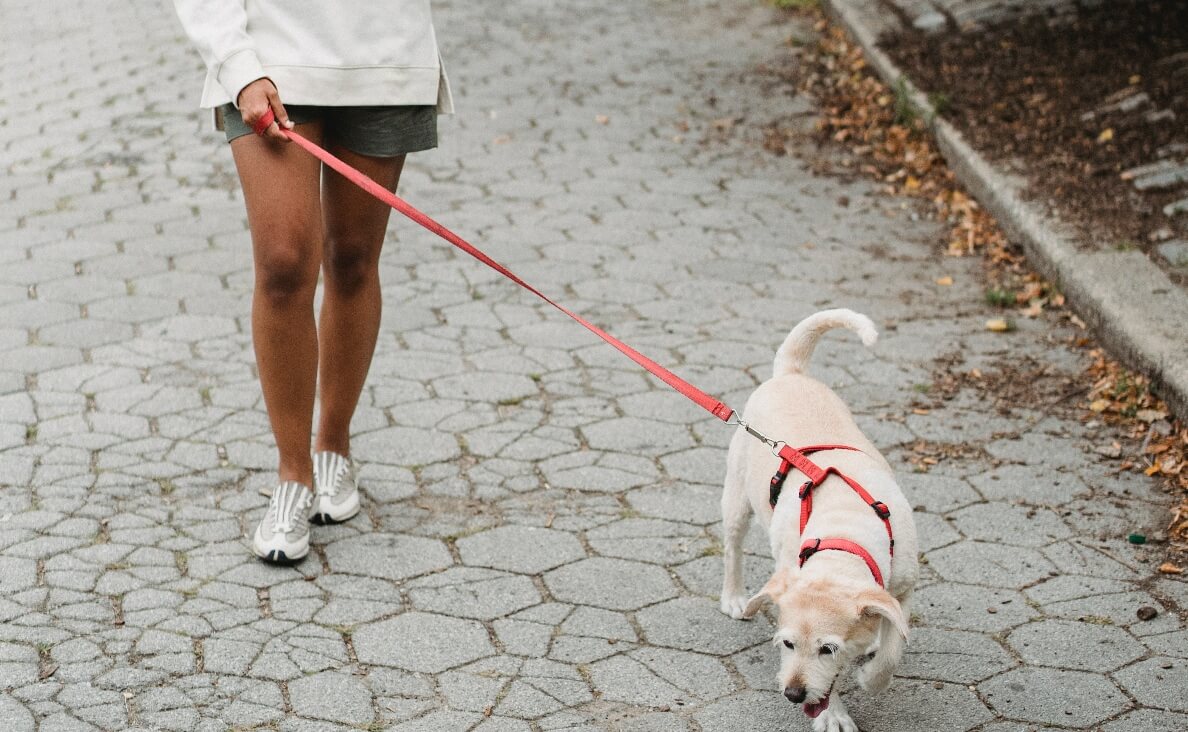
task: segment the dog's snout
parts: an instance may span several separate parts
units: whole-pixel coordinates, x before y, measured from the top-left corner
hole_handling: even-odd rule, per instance
[[[794,703],[803,703],[806,697],[806,690],[804,686],[792,685],[794,686],[789,686],[784,689],[784,696],[790,701]]]

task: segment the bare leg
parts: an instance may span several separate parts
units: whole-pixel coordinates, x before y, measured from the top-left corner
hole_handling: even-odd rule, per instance
[[[379,277],[379,258],[391,209],[334,172],[326,169],[322,189],[325,248],[323,258],[324,291],[319,330],[320,336],[319,393],[321,405],[316,441],[316,451],[331,451],[345,456],[350,454],[350,426],[369,368],[378,336],[382,305]],[[332,152],[390,190],[396,190],[405,157],[378,158],[363,156],[339,147]]]
[[[252,309],[252,336],[265,403],[279,452],[279,480],[294,480],[312,487],[313,469],[309,450],[318,360],[318,346],[313,307],[323,235],[319,195],[319,162],[294,145],[276,142],[250,135],[233,140],[231,147],[243,188],[252,237],[255,275]],[[320,122],[297,126],[299,133],[319,143],[322,137]]]

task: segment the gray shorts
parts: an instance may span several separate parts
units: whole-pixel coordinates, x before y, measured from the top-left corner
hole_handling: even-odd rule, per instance
[[[337,144],[358,154],[374,157],[390,157],[435,148],[437,144],[436,108],[432,106],[348,106],[342,107],[286,105],[286,110],[292,123],[299,124],[321,120],[324,124],[324,143]],[[239,111],[230,103],[219,108],[222,124],[228,142],[240,137],[254,133],[243,121]]]

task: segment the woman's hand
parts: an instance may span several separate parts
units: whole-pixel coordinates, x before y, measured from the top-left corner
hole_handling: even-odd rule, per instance
[[[244,121],[251,129],[256,129],[257,125],[265,116],[270,108],[275,115],[275,120],[260,134],[266,138],[287,142],[288,138],[280,131],[280,126],[290,130],[295,126],[289,119],[275,86],[269,78],[261,78],[252,82],[242,89],[237,100],[237,105]]]

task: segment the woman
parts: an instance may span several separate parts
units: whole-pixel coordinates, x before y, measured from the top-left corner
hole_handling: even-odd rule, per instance
[[[407,153],[436,147],[436,114],[453,112],[449,90],[440,59],[428,0],[387,0],[359,3],[282,0],[174,0],[178,16],[208,67],[201,106],[216,109],[216,124],[225,130],[243,189],[253,248],[255,283],[252,304],[252,335],[264,400],[279,453],[279,483],[253,536],[253,551],[268,562],[298,561],[309,552],[309,521],[343,522],[360,511],[356,471],[350,455],[350,425],[376,344],[382,307],[377,265],[390,210],[289,142],[281,128],[308,137],[394,192]],[[316,323],[313,305],[320,270],[324,284],[323,303]],[[315,442],[310,447],[315,395],[321,404]],[[265,127],[270,110],[276,119]]]

